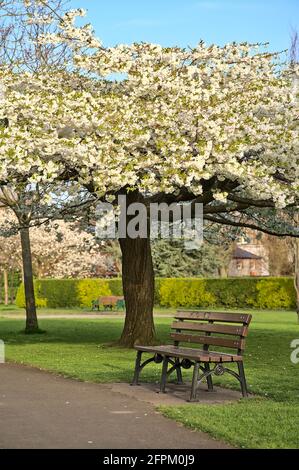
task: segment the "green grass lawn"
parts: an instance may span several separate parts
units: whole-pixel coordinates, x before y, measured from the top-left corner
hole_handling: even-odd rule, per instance
[[[92,313],[91,310],[78,308],[62,308],[58,309],[50,308],[42,308],[38,310],[38,315],[41,316],[49,314],[52,315],[72,315],[88,313]],[[7,305],[0,304],[0,316],[18,315],[23,316],[25,315],[25,308],[20,308],[13,304]]]
[[[87,307],[83,308],[78,307],[68,308],[50,308],[46,307],[37,309],[38,315],[40,317],[48,315],[85,315],[103,313],[120,314],[124,314],[124,311],[120,309],[118,310],[110,310],[106,311],[100,310],[93,310]],[[20,316],[20,317],[25,315],[25,308],[20,308],[13,304],[8,305],[0,304],[0,316],[4,317],[15,316]],[[168,314],[172,314],[175,310],[174,308],[156,307],[154,313],[160,315]]]
[[[160,407],[161,412],[195,429],[200,429],[237,446],[252,448],[267,447],[282,448],[299,447],[299,365],[292,364],[290,360],[290,344],[293,339],[299,338],[299,326],[296,322],[296,313],[284,312],[255,312],[248,339],[245,363],[245,369],[250,390],[260,398],[247,400],[241,399],[237,403],[221,405],[208,405],[190,404],[178,407]],[[107,319],[40,319],[40,326],[47,333],[35,335],[25,335],[21,333],[24,323],[21,319],[0,318],[0,339],[5,340],[7,360],[36,366],[82,380],[98,382],[131,381],[135,355],[134,351],[122,349],[111,345],[119,337],[123,322],[123,318]],[[156,318],[158,338],[162,342],[168,341],[170,318]],[[160,376],[160,366],[152,365],[144,370],[143,379],[147,381],[158,381]],[[238,383],[231,377],[225,375],[216,381],[230,388],[238,388]]]

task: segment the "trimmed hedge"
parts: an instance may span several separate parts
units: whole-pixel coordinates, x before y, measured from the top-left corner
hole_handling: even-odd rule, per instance
[[[172,278],[160,280],[158,290],[159,305],[167,307],[187,307],[191,308],[210,307],[243,308],[282,309],[291,309],[296,307],[296,299],[295,290],[292,278],[253,278],[198,279],[191,278],[187,279]]]
[[[156,305],[175,308],[186,307],[190,308],[213,307],[238,308],[285,309],[295,308],[296,304],[295,291],[292,278],[257,278],[246,278],[205,279],[201,278],[156,278],[155,295],[155,301]],[[122,295],[122,280],[118,279],[73,279],[61,280],[49,279],[35,280],[35,291],[37,306],[55,308],[80,307],[90,307],[93,300],[102,295]],[[25,307],[24,291],[23,284],[18,289],[16,304],[20,307]]]
[[[105,282],[108,282],[110,290],[111,290],[111,294],[117,296],[122,296],[123,294],[122,279],[120,278],[116,278],[114,279],[110,279]]]
[[[38,307],[60,308],[83,307],[90,307],[93,300],[100,296],[111,295],[112,293],[107,280],[103,279],[58,279],[42,279],[34,281],[36,303]],[[25,307],[25,300],[23,283],[20,285],[16,298],[16,304],[20,307]]]

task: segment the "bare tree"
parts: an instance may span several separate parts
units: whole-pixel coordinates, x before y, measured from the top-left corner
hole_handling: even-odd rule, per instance
[[[290,57],[290,62],[291,64],[295,64],[299,62],[299,35],[297,30],[293,30],[291,34],[291,38]]]

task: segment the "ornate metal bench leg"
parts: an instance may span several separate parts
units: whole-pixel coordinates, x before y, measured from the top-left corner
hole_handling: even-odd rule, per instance
[[[195,362],[194,366],[192,383],[190,399],[189,401],[192,402],[197,401],[196,396],[197,387],[198,383],[198,379],[199,369],[200,365],[199,362]]]
[[[208,386],[208,390],[209,392],[213,392],[213,384],[212,375],[210,374],[209,376],[208,374],[206,378]],[[210,365],[209,363],[205,363],[204,366],[204,368],[207,373],[210,372]]]
[[[160,386],[160,392],[162,393],[166,393],[165,390],[167,378],[168,359],[168,357],[166,356],[164,356],[163,362],[161,379]]]
[[[247,397],[248,395],[247,385],[245,375],[243,362],[238,362],[238,368],[240,380],[241,388],[242,393],[243,397]]]
[[[136,358],[134,375],[133,380],[131,384],[132,385],[138,385],[139,380],[139,376],[141,369],[141,363],[142,351],[137,351],[137,354]]]
[[[183,385],[182,370],[181,372],[180,360],[177,358],[175,361],[177,368],[176,366],[177,380],[178,385]]]

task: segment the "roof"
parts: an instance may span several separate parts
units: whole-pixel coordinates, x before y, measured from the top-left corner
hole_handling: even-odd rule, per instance
[[[258,259],[262,259],[262,257],[250,252],[240,248],[241,247],[236,247],[233,256],[234,259],[253,259],[257,260]]]

